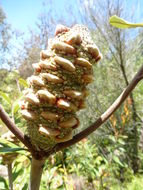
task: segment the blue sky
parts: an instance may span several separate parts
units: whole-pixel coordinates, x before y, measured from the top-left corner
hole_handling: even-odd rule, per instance
[[[16,38],[14,34],[11,40],[12,47],[11,49],[11,55],[10,55],[6,55],[9,59],[10,60],[11,60],[11,56],[12,55],[16,57],[17,55],[17,49],[19,49],[23,48],[23,39],[25,40],[29,38],[30,36],[29,29],[36,30],[37,30],[36,22],[38,22],[38,17],[42,12],[50,10],[50,15],[51,15],[58,20],[60,19],[63,20],[62,17],[66,18],[66,20],[71,20],[76,16],[78,19],[78,9],[77,2],[78,0],[28,0],[0,0],[0,4],[2,7],[6,15],[8,24],[11,24],[13,31],[17,30],[17,34],[22,34],[21,37]],[[69,14],[70,10],[74,12],[74,16],[73,18],[71,14]],[[43,1],[46,2],[46,6],[43,6]],[[68,12],[64,10],[68,8],[70,8]],[[77,22],[80,23],[80,22],[81,21]],[[56,28],[56,23],[55,26]]]
[[[34,30],[35,24],[40,13],[43,11],[44,7],[42,4],[43,0],[0,0],[0,4],[1,4],[7,16],[7,19],[14,29],[20,30],[22,32],[27,32],[28,30],[28,28],[33,28]],[[78,18],[78,8],[79,10],[78,4],[78,0],[46,0],[47,4],[45,7],[50,9],[51,8],[52,13],[58,14],[56,15],[59,16],[66,16],[64,10],[67,5],[69,5],[75,16],[76,15]],[[136,15],[136,20],[139,22],[140,17],[143,16],[143,0],[127,0],[126,7],[127,5],[127,11],[131,11],[131,9],[134,10],[134,11]]]
[[[0,6],[1,4],[7,16],[7,19],[14,29],[17,29],[25,32],[28,31],[28,28],[34,28],[36,22],[38,17],[42,11],[44,11],[43,1],[41,0],[0,0]],[[77,0],[70,0],[72,1],[64,0],[47,0],[46,8],[47,9],[51,9],[52,13],[53,14],[57,14],[57,16],[64,16],[65,12],[64,10],[67,5],[71,7],[71,11],[72,9],[75,15],[79,14],[77,13],[78,11]]]
[[[40,0],[36,0],[32,1],[33,0],[3,0],[1,1],[0,1],[3,8],[7,16],[8,20],[8,21],[14,28],[21,29],[23,31],[27,30],[28,25],[29,27],[34,24],[35,20],[38,15],[39,12],[42,11],[42,4]],[[36,2],[34,4],[34,1]]]
[[[27,39],[27,38],[29,34],[29,29],[36,30],[37,28],[35,24],[37,21],[39,14],[45,11],[50,10],[50,15],[56,15],[57,20],[62,17],[66,18],[68,21],[72,21],[76,16],[76,20],[79,24],[83,21],[81,21],[79,15],[78,17],[80,7],[78,3],[79,0],[0,0],[0,5],[2,5],[3,9],[6,14],[8,23],[11,24],[13,30],[16,30],[25,35],[22,35],[23,38]],[[143,22],[143,0],[123,0],[123,2],[126,2],[126,12],[133,13],[135,22]],[[16,51],[15,50],[16,48],[20,46],[20,38],[16,39],[13,36],[12,41],[13,45],[14,43],[15,49],[13,48],[13,55]],[[45,1],[47,6],[43,6],[43,1]],[[66,11],[65,11],[68,7],[69,9],[70,10]],[[95,5],[95,13],[96,11],[96,3]],[[88,2],[90,1],[94,1],[92,0],[88,0]],[[71,10],[72,14],[69,13]],[[65,23],[60,23],[63,24]]]

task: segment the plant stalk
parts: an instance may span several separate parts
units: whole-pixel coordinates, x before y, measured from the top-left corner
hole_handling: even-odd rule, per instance
[[[30,177],[30,181],[29,190],[39,190],[40,186],[41,179],[43,170],[44,162],[45,164],[45,159],[40,160],[36,160],[33,156],[32,158],[31,169]]]
[[[8,169],[8,175],[9,185],[9,189],[12,190],[13,190],[13,186],[12,173],[12,163],[9,163],[7,167]]]

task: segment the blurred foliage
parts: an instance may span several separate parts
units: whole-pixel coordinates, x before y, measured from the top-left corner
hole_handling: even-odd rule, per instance
[[[1,56],[0,63],[0,68],[3,68],[3,65],[7,65],[9,64],[8,61],[8,56],[7,56],[9,52],[10,48],[10,42],[12,31],[11,32],[11,27],[8,23],[7,20],[6,15],[2,7],[1,6],[0,4],[0,58]]]
[[[72,147],[68,148],[53,155],[47,160],[44,169],[41,185],[41,189],[44,190],[48,189],[51,190],[65,190],[85,189],[89,190],[98,189],[125,189],[131,186],[130,184],[136,184],[140,187],[141,178],[135,177],[131,165],[128,150],[129,143],[128,138],[131,114],[131,101],[129,97],[118,112],[117,111],[101,129],[91,135],[90,138],[86,138]],[[30,169],[30,162],[28,153],[19,147],[13,147],[13,145],[0,140],[1,144],[0,153],[2,154],[13,153],[17,150],[18,156],[13,163],[13,181],[15,190],[19,190],[19,187],[26,190],[28,188],[28,184]],[[14,120],[17,126],[22,127],[24,124],[21,119],[17,102],[21,95],[17,88],[18,88],[15,80],[15,76],[10,71],[5,79],[9,84],[13,85],[14,91],[8,92],[6,86],[0,94],[2,104],[9,114]],[[80,114],[82,128],[83,128],[93,122],[96,117],[91,114],[95,111],[91,111],[88,106],[86,110],[81,112]],[[8,183],[7,178],[1,177],[0,182],[0,189],[8,189]],[[16,74],[21,89],[24,89],[26,82]],[[93,94],[88,98],[87,104],[93,101]],[[88,108],[88,120],[86,119],[82,112],[87,112]],[[143,159],[143,155],[140,151],[140,159],[142,163]],[[98,115],[103,111],[94,108],[97,112]],[[140,174],[143,170],[143,163],[140,166]],[[12,95],[16,93],[17,91],[15,101]],[[12,75],[14,77],[8,77]]]
[[[8,48],[8,41],[10,37],[9,32],[9,24],[7,22],[5,13],[0,5],[0,49],[4,51],[5,50]]]
[[[41,190],[111,190],[115,189],[120,190],[141,190],[143,182],[143,125],[141,121],[143,117],[143,85],[141,82],[133,92],[132,97],[128,97],[124,103],[111,117],[106,123],[91,135],[75,145],[51,156],[47,160],[44,168],[41,185]],[[95,42],[101,50],[104,58],[100,63],[94,66],[94,73],[95,79],[93,84],[89,85],[90,94],[87,99],[87,108],[78,113],[80,120],[80,126],[75,133],[77,133],[85,128],[95,121],[99,115],[105,111],[113,102],[127,85],[143,62],[143,30],[136,32],[135,38],[130,38],[133,32],[116,30],[108,24],[109,17],[117,13],[118,17],[124,14],[121,2],[117,0],[114,2],[102,0],[101,3],[94,1],[87,1],[85,0],[80,2],[83,22],[87,24],[91,29],[91,33]],[[17,126],[24,130],[25,122],[21,119],[18,101],[22,95],[21,91],[26,87],[26,83],[24,79],[33,72],[31,64],[39,60],[39,53],[41,49],[46,48],[48,38],[53,33],[53,29],[58,20],[50,14],[51,9],[40,15],[37,26],[38,31],[30,31],[30,38],[23,42],[22,51],[17,53],[17,62],[19,62],[17,69],[20,71],[14,70],[0,69],[0,102]],[[30,155],[25,150],[21,150],[22,144],[16,149],[11,145],[0,140],[0,154],[11,153],[16,150],[18,154],[13,163],[13,181],[15,190],[27,190],[30,170]],[[0,189],[8,189],[8,178],[0,176]],[[0,135],[6,132],[6,128],[0,120]],[[136,108],[136,118],[133,117],[133,103]],[[134,174],[134,164],[138,165],[137,175]],[[61,17],[62,23],[68,23],[68,21]],[[72,20],[68,25],[72,25],[76,20]],[[94,10],[98,7],[98,13]],[[96,7],[92,6],[96,3]],[[137,132],[135,135],[135,128]],[[107,12],[102,11],[103,9]]]

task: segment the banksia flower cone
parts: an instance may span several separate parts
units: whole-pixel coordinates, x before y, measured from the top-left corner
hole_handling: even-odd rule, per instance
[[[56,32],[56,36],[52,39],[49,40],[47,50],[42,50],[40,56],[40,62],[33,64],[34,72],[32,76],[28,78],[29,88],[24,92],[24,96],[23,101],[21,104],[21,112],[23,116],[27,123],[27,133],[31,140],[31,142],[38,150],[42,149],[46,151],[53,147],[55,144],[67,141],[73,138],[73,130],[79,126],[79,121],[76,115],[77,111],[85,107],[85,99],[88,94],[86,86],[93,81],[93,66],[101,57],[99,50],[96,45],[92,41],[88,30],[85,26],[76,25],[71,29],[63,27],[64,30]]]

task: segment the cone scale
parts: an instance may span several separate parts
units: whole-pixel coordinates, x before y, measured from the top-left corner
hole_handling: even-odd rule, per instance
[[[73,130],[79,126],[79,121],[76,114],[79,110],[85,108],[85,99],[88,94],[87,89],[87,85],[92,82],[93,78],[93,66],[101,57],[101,53],[97,47],[90,38],[90,34],[88,30],[85,26],[76,25],[70,29],[64,30],[56,35],[56,36],[48,42],[48,46],[47,50],[42,50],[40,54],[40,59],[39,63],[35,63],[32,65],[34,70],[34,74],[28,78],[29,88],[27,89],[21,104],[21,112],[23,117],[26,121],[27,130],[27,134],[30,138],[32,144],[39,150],[41,149],[46,151],[50,149],[58,143],[67,141],[73,138]]]

